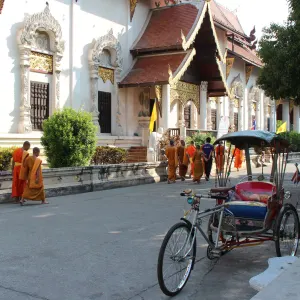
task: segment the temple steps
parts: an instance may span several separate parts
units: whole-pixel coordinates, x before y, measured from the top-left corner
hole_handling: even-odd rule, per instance
[[[146,162],[147,162],[147,147],[142,147],[140,146],[136,147],[137,146],[129,148],[129,149],[127,153],[127,157],[126,162],[129,163]]]

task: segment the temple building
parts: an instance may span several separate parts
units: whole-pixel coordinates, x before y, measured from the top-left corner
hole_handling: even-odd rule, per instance
[[[98,127],[98,145],[114,145],[126,148],[137,146],[149,147],[149,123],[152,110],[155,102],[159,111],[154,130],[184,136],[193,134],[196,130],[217,132],[222,117],[228,118],[231,130],[260,129],[276,131],[276,112],[285,120],[292,121],[294,129],[299,131],[299,109],[284,102],[277,102],[265,96],[264,92],[255,84],[262,64],[255,51],[257,42],[254,29],[249,35],[245,33],[236,15],[213,0],[176,1],[172,0],[105,0],[99,1],[87,0],[0,0],[0,52],[3,59],[0,75],[1,80],[0,145],[16,145],[27,139],[38,147],[42,133],[42,122],[57,110],[67,107],[92,112],[94,124]]]

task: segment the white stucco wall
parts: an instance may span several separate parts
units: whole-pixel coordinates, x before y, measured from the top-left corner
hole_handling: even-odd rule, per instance
[[[149,14],[148,2],[144,0],[139,2],[132,22],[130,22],[129,9],[129,2],[121,0],[103,1],[85,0],[73,4],[73,12],[71,7],[72,0],[48,0],[51,13],[60,24],[62,28],[62,38],[65,42],[65,49],[61,63],[60,90],[60,107],[70,106],[77,110],[81,107],[89,111],[91,107],[90,94],[90,79],[88,59],[88,54],[92,41],[106,34],[111,28],[121,44],[123,60],[123,73],[129,69],[132,63],[130,48],[140,32]],[[24,18],[28,15],[41,12],[45,9],[45,1],[37,0],[11,0],[6,2],[0,18],[0,39],[1,43],[0,54],[3,59],[0,71],[0,79],[2,84],[0,91],[0,96],[2,103],[0,113],[0,133],[17,133],[20,111],[21,86],[20,69],[20,56],[17,44],[17,34],[24,25]],[[112,133],[115,134],[116,128],[117,88],[109,82],[104,83],[100,78],[97,85],[99,90],[112,93]],[[51,82],[52,75],[43,75],[35,73],[30,73],[30,80],[35,80],[43,82]],[[124,101],[126,93],[120,92],[120,102]],[[121,117],[121,121],[127,119]],[[136,128],[128,131],[136,131]]]

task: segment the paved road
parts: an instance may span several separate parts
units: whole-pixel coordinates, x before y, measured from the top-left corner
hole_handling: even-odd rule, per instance
[[[47,206],[29,204],[23,207],[15,205],[1,205],[0,220],[2,231],[0,237],[0,300],[7,300],[134,300],[152,300],[169,299],[162,295],[157,285],[156,268],[158,252],[165,233],[182,216],[185,200],[177,195],[186,186],[194,186],[191,182],[168,185],[163,183],[50,199],[51,204]],[[249,279],[266,268],[267,258],[275,255],[275,249],[272,243],[254,248],[247,248],[231,252],[214,264],[206,259],[206,246],[202,239],[198,239],[197,264],[186,287],[177,299],[226,300],[249,300],[255,293],[248,285]],[[213,205],[211,201],[203,200],[202,207],[209,207]],[[204,183],[196,187],[204,189],[209,187],[209,183]]]

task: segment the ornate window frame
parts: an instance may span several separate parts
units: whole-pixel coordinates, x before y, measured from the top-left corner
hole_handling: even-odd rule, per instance
[[[118,89],[117,84],[121,78],[121,74],[123,66],[122,50],[120,42],[117,39],[113,34],[113,30],[111,28],[106,35],[102,36],[96,40],[94,38],[89,54],[90,81],[91,105],[91,112],[93,117],[93,121],[94,125],[98,127],[98,133],[102,132],[99,125],[99,114],[97,97],[98,95],[98,79],[101,77],[99,73],[99,69],[100,67],[114,70],[114,85],[116,89]],[[102,59],[102,54],[103,50],[108,50],[110,53],[112,61],[110,66],[106,66],[108,65]],[[120,111],[118,90],[117,93],[117,107],[117,126],[121,129],[120,119],[121,113]]]
[[[61,65],[60,65],[64,50],[65,43],[62,39],[62,33],[61,26],[57,20],[52,16],[48,4],[43,11],[29,16],[24,20],[25,22],[24,26],[19,33],[17,39],[20,52],[21,83],[21,90],[20,113],[19,127],[18,129],[19,133],[28,133],[32,131],[31,117],[30,114],[31,109],[30,102],[30,59],[32,51],[36,51],[35,46],[35,39],[38,33],[36,32],[39,30],[45,31],[48,35],[50,40],[50,49],[53,56],[53,86],[52,99],[50,99],[51,106],[56,110],[60,108],[60,81]]]
[[[256,86],[252,86],[252,87],[250,90],[248,99],[248,103],[249,111],[248,109],[249,128],[253,127],[252,126],[252,109],[254,109],[255,116],[255,120],[257,116],[257,112],[259,112],[260,106],[260,89]],[[257,119],[256,122],[258,121]]]

